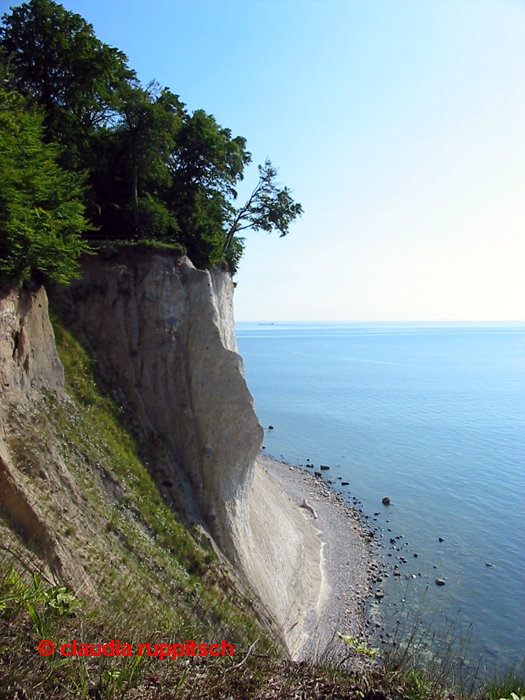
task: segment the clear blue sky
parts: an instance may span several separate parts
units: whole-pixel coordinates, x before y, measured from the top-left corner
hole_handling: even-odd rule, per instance
[[[236,319],[244,320],[525,320],[525,1],[508,0],[65,0],[64,6],[83,15],[94,27],[98,38],[125,51],[143,83],[154,78],[178,94],[191,110],[201,108],[214,115],[221,125],[246,138],[255,163],[245,176],[246,193],[257,180],[256,164],[269,157],[306,212],[285,239],[248,231],[247,250],[237,278]],[[0,0],[2,10],[12,3]]]

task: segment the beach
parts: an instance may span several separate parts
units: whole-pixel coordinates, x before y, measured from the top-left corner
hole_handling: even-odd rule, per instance
[[[286,464],[262,455],[258,460],[269,476],[298,508],[315,529],[321,545],[321,591],[317,605],[307,617],[305,628],[308,637],[301,651],[302,659],[341,658],[346,655],[347,649],[338,637],[338,632],[355,637],[363,637],[368,629],[366,617],[366,604],[370,594],[370,572],[371,562],[368,548],[369,536],[357,519],[355,514],[323,480],[305,469]]]

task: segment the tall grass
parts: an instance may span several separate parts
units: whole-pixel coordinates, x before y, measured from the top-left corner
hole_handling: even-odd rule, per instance
[[[382,672],[386,681],[407,684],[405,691],[407,698],[435,698],[447,696],[464,699],[478,699],[497,700],[511,698],[512,691],[519,696],[525,692],[525,664],[518,670],[513,669],[501,677],[485,668],[482,656],[474,662],[470,661],[469,649],[474,630],[473,625],[464,626],[460,606],[455,618],[451,619],[440,612],[428,624],[424,622],[424,610],[427,587],[419,605],[409,611],[404,603],[397,620],[393,637],[384,647]]]
[[[0,697],[38,698],[131,697],[132,689],[150,681],[156,687],[177,687],[181,697],[194,674],[185,670],[185,661],[169,662],[148,657],[136,662],[136,658],[40,657],[36,648],[43,637],[61,645],[75,638],[89,644],[118,639],[137,648],[139,643],[179,643],[189,639],[208,644],[223,640],[233,645],[238,660],[257,638],[260,653],[275,655],[272,643],[256,621],[249,601],[228,571],[228,567],[203,540],[198,542],[164,501],[144,464],[139,459],[134,441],[123,424],[121,408],[97,382],[94,362],[64,325],[55,317],[54,324],[57,347],[65,370],[68,398],[63,399],[54,392],[42,390],[30,406],[12,405],[6,424],[6,437],[14,460],[56,539],[70,551],[78,579],[83,578],[91,584],[82,591],[70,591],[63,581],[42,578],[45,566],[0,519],[0,540],[7,542],[0,551]],[[207,659],[198,677],[209,678],[232,661]],[[69,599],[73,602],[64,614],[57,614],[57,605],[64,607]],[[77,597],[86,597],[81,607]],[[200,659],[191,659],[192,668]]]

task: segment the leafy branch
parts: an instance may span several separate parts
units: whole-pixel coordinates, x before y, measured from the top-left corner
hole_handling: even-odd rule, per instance
[[[291,196],[291,191],[286,187],[280,189],[276,181],[277,169],[272,166],[271,162],[267,157],[264,166],[258,165],[259,181],[246,203],[238,209],[227,235],[223,248],[223,256],[227,253],[233,238],[236,234],[245,229],[262,230],[270,233],[275,229],[279,231],[281,238],[288,233],[290,224],[304,212],[301,204],[294,202]]]

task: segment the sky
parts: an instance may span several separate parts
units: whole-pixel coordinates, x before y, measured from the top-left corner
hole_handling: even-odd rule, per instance
[[[64,0],[63,6],[86,17],[101,40],[124,51],[143,84],[154,79],[180,96],[190,110],[203,109],[235,135],[245,136],[253,161],[238,192],[240,204],[257,183],[257,165],[269,157],[305,212],[285,236],[247,231],[246,252],[236,277],[235,312],[237,321],[525,321],[525,0]],[[2,12],[14,3],[0,0]]]

